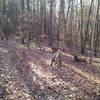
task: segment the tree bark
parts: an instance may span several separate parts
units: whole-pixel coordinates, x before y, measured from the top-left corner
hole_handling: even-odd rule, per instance
[[[84,54],[84,46],[83,42],[84,44],[83,35],[83,2],[84,1],[80,0],[81,10],[81,27],[80,31],[81,41],[81,54],[85,55]]]
[[[96,34],[95,47],[94,56],[97,56],[97,47],[99,35],[99,23],[98,25],[99,21],[99,10],[100,4],[100,0],[98,0],[97,12],[95,25]]]
[[[89,25],[91,12],[92,12],[92,7],[94,0],[91,0],[91,3],[88,15],[88,19],[86,28],[84,41],[84,53],[86,50],[87,41],[88,31]]]

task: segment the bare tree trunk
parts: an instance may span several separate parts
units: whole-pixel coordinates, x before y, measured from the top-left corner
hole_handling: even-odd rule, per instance
[[[83,2],[84,1],[80,0],[81,10],[81,28],[80,32],[81,40],[81,54],[85,55],[84,54],[84,46],[83,42],[84,44],[83,35]]]
[[[71,9],[70,22],[70,27],[69,25],[70,30],[69,39],[69,46],[72,46],[72,42],[73,30],[73,24],[74,20],[73,22],[74,18],[73,16],[74,14],[74,8],[73,3],[74,5],[74,0],[72,0]]]
[[[68,17],[70,10],[71,6],[71,2],[73,1],[69,0],[68,8],[66,16],[66,27],[67,39],[67,46],[69,46],[69,37],[70,39],[68,32],[67,27],[68,29]]]
[[[96,26],[95,24],[96,35],[95,46],[94,56],[98,55],[97,54],[96,50],[97,52],[97,47],[99,35],[99,23],[98,25],[99,21],[99,10],[100,4],[100,0],[98,0],[97,12],[96,19],[96,24],[95,22]]]
[[[86,29],[85,33],[84,44],[84,49],[86,52],[86,46],[88,33],[89,24],[90,20],[90,16],[92,11],[92,7],[94,0],[91,0],[91,3],[88,16],[88,20]]]
[[[92,28],[91,38],[90,51],[90,65],[92,63],[92,59],[93,47],[94,43],[93,45],[94,39],[94,34],[95,30],[94,26],[95,26],[93,21],[92,25],[93,23]]]
[[[59,14],[58,24],[57,31],[57,47],[59,47],[60,37],[60,30],[59,32],[60,24],[60,12]]]
[[[23,13],[24,7],[24,0],[21,1],[22,13],[22,20],[21,18],[22,22],[22,36],[23,34],[22,39],[22,44],[24,44],[24,16],[23,18],[24,11]]]
[[[47,18],[45,17],[47,17],[46,13],[47,15],[46,10],[46,0],[44,0],[44,34],[47,34],[47,25],[46,21],[47,23]]]
[[[48,32],[49,38],[49,46],[52,46],[52,37],[53,39],[52,34],[52,13],[53,7],[52,9],[53,5],[53,0],[51,0],[50,9],[50,15],[49,28],[49,34]]]
[[[1,40],[4,40],[4,34],[2,30],[3,26],[2,25],[3,19],[2,21],[3,17],[2,19],[3,13],[3,9],[2,4],[3,6],[3,0],[0,0],[0,34]]]
[[[61,12],[60,21],[60,31],[61,29],[60,33],[61,31],[60,36],[61,38],[61,42],[60,46],[62,50],[60,51],[64,51],[66,47],[66,30],[65,32],[66,26],[65,15],[64,11],[65,7],[65,1],[64,0],[60,0],[60,14]]]
[[[92,59],[93,51],[94,39],[94,33],[97,31],[98,32],[97,30],[99,29],[96,30],[97,26],[98,17],[99,13],[99,0],[98,0],[98,4],[97,11],[95,24],[94,29],[92,32],[91,37],[91,43],[90,56],[90,65],[92,63]]]
[[[36,45],[40,43],[37,42],[39,42],[40,30],[40,18],[39,20],[40,16],[40,12],[39,9],[40,3],[39,5],[40,0],[36,0],[38,1],[36,3],[37,7],[36,10],[37,8],[36,17],[37,17],[36,22]]]
[[[30,23],[30,7],[29,3],[30,5],[30,0],[27,0],[27,14],[28,12],[27,19],[27,33],[28,31],[27,36],[28,34],[27,38],[28,36],[27,41],[27,47],[29,47],[30,37],[30,29],[29,31]]]

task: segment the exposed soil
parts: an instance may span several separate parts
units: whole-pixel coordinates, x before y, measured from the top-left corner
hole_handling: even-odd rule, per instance
[[[34,43],[31,43],[30,48],[27,48],[12,39],[12,40],[5,41],[0,43],[0,100],[100,100],[100,64],[98,63],[95,65],[91,65],[84,62],[80,62],[76,63],[73,62],[73,56],[69,53],[63,53],[62,58],[62,66],[49,66],[50,61],[52,56],[52,54],[49,47],[48,46],[42,47],[45,48],[41,51],[38,49],[34,47]],[[95,61],[96,63],[96,58]]]

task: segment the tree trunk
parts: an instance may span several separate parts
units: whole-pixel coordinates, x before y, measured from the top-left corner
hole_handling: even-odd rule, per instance
[[[81,54],[85,55],[84,54],[84,46],[83,42],[84,44],[83,35],[83,2],[84,1],[80,0],[81,10],[81,27],[80,31],[81,41]]]
[[[53,5],[53,0],[51,0],[50,9],[50,15],[49,28],[49,34],[48,32],[49,36],[49,46],[52,46],[52,39],[53,41],[52,37],[53,39],[52,34],[52,11],[53,7],[52,9]]]
[[[100,0],[98,0],[97,12],[95,25],[96,34],[95,47],[94,56],[97,56],[97,47],[99,35],[99,10],[100,4]]]
[[[91,12],[92,12],[92,7],[94,0],[91,0],[91,3],[88,16],[88,20],[85,33],[84,44],[84,50],[86,51],[87,40],[88,32],[89,25]]]
[[[66,26],[65,15],[64,11],[65,7],[65,1],[64,0],[60,0],[60,14],[61,12],[60,19],[60,28],[61,32],[60,30],[61,34],[60,32],[61,43],[60,46],[62,50],[60,51],[64,51],[66,47]]]
[[[24,11],[23,13],[24,7],[24,0],[21,1],[22,7],[21,5],[22,9],[22,20],[21,18],[22,22],[22,36],[23,34],[22,39],[22,44],[24,44],[24,16],[23,18]]]
[[[98,4],[97,11],[95,24],[94,29],[92,32],[91,37],[91,43],[90,56],[90,65],[92,62],[92,57],[93,51],[94,39],[94,32],[97,31],[97,32],[99,31],[95,30],[97,26],[98,17],[99,13],[99,0],[98,0]]]

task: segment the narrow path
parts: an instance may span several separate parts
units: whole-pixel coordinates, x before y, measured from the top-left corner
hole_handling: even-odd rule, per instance
[[[100,70],[94,67],[84,63],[74,63],[73,64],[71,55],[67,56],[69,55],[63,56],[63,63],[62,67],[58,67],[58,66],[53,67],[49,66],[50,59],[52,55],[49,51],[40,51],[34,48],[26,49],[23,45],[19,44],[14,41],[9,41],[3,45],[5,47],[2,47],[1,45],[0,50],[5,48],[6,53],[9,58],[7,58],[5,56],[2,58],[6,58],[5,60],[1,58],[0,62],[6,61],[4,63],[8,64],[8,67],[3,67],[6,66],[2,64],[2,68],[7,69],[3,72],[7,72],[6,73],[4,77],[6,81],[6,87],[8,92],[6,93],[11,94],[6,98],[11,98],[14,100],[60,100],[70,100],[68,99],[75,100],[99,100],[100,96],[100,82],[99,84],[100,78]],[[25,53],[23,56],[23,49],[25,49]],[[6,55],[4,54],[0,52],[0,54]]]

